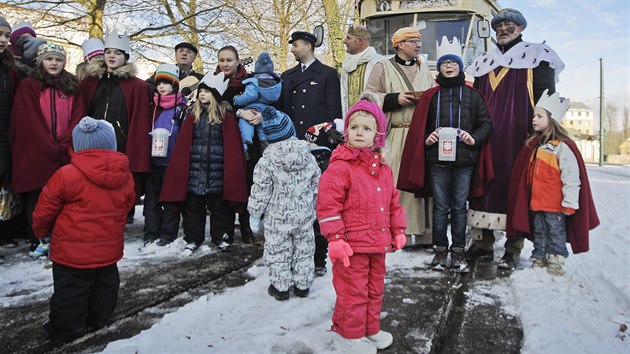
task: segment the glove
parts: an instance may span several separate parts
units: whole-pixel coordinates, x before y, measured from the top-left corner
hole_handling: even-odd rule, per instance
[[[330,259],[333,263],[338,260],[342,260],[345,267],[347,267],[350,265],[349,256],[353,256],[353,251],[347,242],[343,240],[333,241],[333,242],[329,243],[328,250]]]
[[[393,246],[394,244],[394,250],[398,250],[404,248],[407,242],[406,235],[404,234],[399,234],[394,237]]]
[[[260,224],[262,220],[262,217],[258,217],[256,216],[250,215],[249,221],[250,225],[250,230],[251,228],[252,233],[257,234],[260,230]]]
[[[29,62],[33,61],[37,56],[37,52],[40,45],[41,45],[47,42],[42,39],[36,37],[28,36],[22,36],[17,42],[18,47],[22,47],[22,58]]]

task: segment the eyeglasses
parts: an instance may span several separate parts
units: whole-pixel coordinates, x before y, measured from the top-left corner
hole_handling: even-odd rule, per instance
[[[457,66],[460,64],[456,61],[452,60],[443,60],[440,65],[444,67],[446,67],[450,65],[453,66]]]
[[[416,45],[420,45],[423,43],[419,40],[405,40],[402,42],[412,43],[410,44]]]

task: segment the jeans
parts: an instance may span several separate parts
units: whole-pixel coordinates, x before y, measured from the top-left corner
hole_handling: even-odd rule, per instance
[[[543,212],[531,211],[534,234],[534,249],[531,257],[540,260],[546,259],[546,254],[556,255],[560,255],[564,257],[568,257],[568,251],[566,245],[566,232],[565,215],[560,212]]]
[[[448,224],[449,212],[451,220],[452,247],[465,247],[465,237],[467,218],[467,202],[473,167],[461,167],[450,164],[446,165],[434,164],[429,167],[430,184],[433,192],[433,246],[448,247],[447,228]]]

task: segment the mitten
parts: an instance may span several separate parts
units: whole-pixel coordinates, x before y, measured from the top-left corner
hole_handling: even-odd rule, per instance
[[[22,57],[26,60],[30,62],[34,60],[37,56],[37,52],[40,45],[41,45],[47,42],[42,39],[36,37],[28,36],[22,36],[17,42],[18,46],[21,46],[22,50]]]
[[[347,267],[350,265],[349,256],[353,256],[353,252],[350,246],[346,241],[342,240],[337,240],[329,243],[328,249],[329,257],[333,263],[337,260],[342,260],[345,267]]]
[[[406,235],[404,234],[399,234],[394,237],[393,246],[394,244],[394,249],[397,250],[404,248],[407,242]]]
[[[251,228],[252,233],[257,234],[260,230],[260,224],[262,220],[262,217],[261,217],[250,215],[249,221],[250,225],[250,230]]]

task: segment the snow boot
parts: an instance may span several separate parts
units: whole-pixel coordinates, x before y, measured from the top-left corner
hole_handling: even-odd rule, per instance
[[[268,289],[268,294],[273,297],[278,301],[284,301],[288,300],[290,296],[289,291],[289,290],[284,291],[280,291],[276,289],[271,283]]]
[[[431,262],[431,266],[433,270],[441,271],[445,270],[448,266],[448,252],[446,247],[440,246],[436,246],[434,247],[435,255]]]
[[[506,251],[501,259],[497,265],[498,269],[510,270],[514,270],[518,267],[519,263],[519,256]]]
[[[465,259],[464,248],[462,247],[453,247],[451,251],[451,256],[452,262],[451,267],[455,272],[464,273],[468,273],[470,270],[468,264]]]
[[[393,336],[388,332],[380,330],[379,332],[374,335],[365,337],[378,349],[384,349],[390,346],[393,342]]]
[[[342,353],[355,354],[353,353],[368,354],[377,354],[377,349],[374,345],[368,338],[364,337],[357,339],[347,339],[335,332],[332,332],[333,337],[335,346],[338,351]]]
[[[542,268],[546,266],[546,264],[545,260],[532,257],[531,259],[530,257],[531,264],[532,262],[531,268],[535,269],[538,268]]]
[[[559,276],[563,275],[564,271],[563,270],[563,266],[566,258],[560,255],[554,255],[548,254],[547,257],[547,272],[552,275]]]
[[[227,242],[229,239],[229,235],[225,234],[222,236],[222,240],[216,245],[218,249],[222,252],[226,252],[229,251],[229,246],[231,245]]]
[[[49,252],[49,242],[50,238],[46,237],[48,238],[43,238],[41,239],[39,244],[34,251],[30,254],[32,258],[39,259],[37,258],[48,256]]]
[[[326,275],[327,274],[327,270],[326,266],[316,266],[314,269],[314,276],[317,277],[321,277]]]

